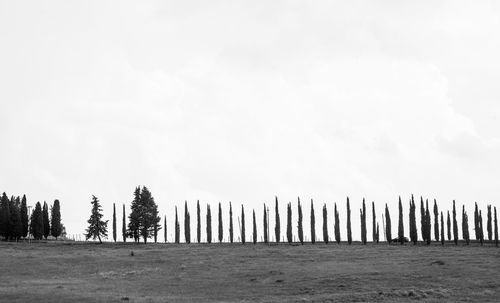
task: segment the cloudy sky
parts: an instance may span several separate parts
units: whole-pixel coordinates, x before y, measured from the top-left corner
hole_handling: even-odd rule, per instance
[[[358,226],[361,199],[376,202],[379,217],[386,202],[396,215],[398,194],[406,204],[411,193],[438,200],[442,208],[449,209],[454,198],[472,213],[474,200],[483,208],[490,203],[499,207],[500,174],[500,6],[495,1],[420,1],[415,4],[398,1],[284,1],[179,1],[136,3],[92,1],[66,1],[38,2],[0,1],[0,190],[10,195],[27,195],[28,202],[61,200],[63,222],[70,234],[83,234],[90,211],[91,194],[100,197],[107,219],[111,219],[112,203],[129,205],[135,185],[146,185],[151,190],[172,231],[173,207],[187,200],[194,214],[195,202],[227,205],[231,200],[236,214],[243,202],[248,212],[255,207],[260,220],[263,202],[272,203],[275,195],[279,196],[285,216],[285,203],[301,197],[309,213],[309,199],[314,198],[318,219],[323,202],[333,212],[333,202],[340,202],[343,220],[346,195],[351,198],[354,228]]]

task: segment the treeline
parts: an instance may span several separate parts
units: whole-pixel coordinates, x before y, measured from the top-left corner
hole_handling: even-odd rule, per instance
[[[415,244],[419,243],[419,231],[421,241],[429,246],[433,240],[444,245],[446,241],[452,241],[457,245],[459,240],[457,210],[454,200],[451,215],[449,211],[439,211],[436,199],[430,206],[428,200],[420,196],[420,224],[417,226],[417,205],[412,194],[408,204],[409,214],[405,217],[403,204],[400,196],[398,205],[397,232],[393,237],[391,214],[386,203],[385,210],[378,222],[375,202],[371,202],[371,242],[380,243],[380,222],[383,227],[383,235],[387,243],[398,243],[403,244],[409,242]],[[151,237],[156,244],[159,232],[163,228],[163,238],[167,243],[167,217],[163,216],[163,226],[158,212],[158,208],[150,191],[145,187],[137,187],[134,192],[129,215],[126,216],[124,204],[122,212],[122,241],[126,242],[128,237],[139,243],[141,237],[145,244]],[[302,205],[299,197],[297,204],[297,212],[298,220],[295,224],[292,220],[293,206],[291,202],[286,205],[286,240],[289,244],[295,242],[294,229],[297,228],[298,243],[304,244],[304,234]],[[93,196],[92,205],[92,214],[88,221],[89,227],[86,234],[87,238],[100,239],[107,236],[107,221],[102,220],[102,209],[97,198]],[[346,223],[342,224],[339,213],[340,206],[333,204],[333,238],[336,243],[341,244],[341,230],[345,225],[348,244],[352,244],[351,207],[348,197],[345,205],[346,217]],[[317,240],[329,243],[330,239],[328,217],[328,205],[324,203],[322,209],[322,232],[320,238],[316,235],[316,217],[313,200],[311,199],[309,236],[311,244],[315,244]],[[487,205],[486,232],[488,241],[498,246],[498,233],[497,208]],[[476,202],[474,214],[474,225],[475,237],[482,245],[486,241],[483,226],[483,215]],[[262,242],[270,243],[270,213],[269,206],[264,203],[262,215]],[[367,206],[364,198],[360,210],[360,223],[361,243],[366,245],[368,241],[367,224]],[[274,206],[274,238],[276,243],[281,242],[281,223],[278,198],[276,196]],[[186,201],[184,205],[184,243],[191,243],[191,215]],[[214,238],[212,231],[212,213],[210,204],[206,204],[205,234],[207,243],[211,243]],[[463,204],[462,209],[462,239],[466,245],[470,244],[469,225],[469,217]],[[241,215],[237,217],[239,232],[239,241],[245,245],[246,240],[245,207],[241,205]],[[217,212],[217,239],[220,244],[224,241],[223,209],[219,202]],[[195,240],[200,244],[202,239],[201,212],[200,201],[196,203],[196,235]],[[180,215],[176,205],[174,220],[174,243],[181,243]],[[258,222],[255,209],[251,211],[252,231],[251,239],[254,244],[258,242],[257,228]],[[233,209],[230,202],[228,211],[229,229],[229,242],[234,243]],[[113,203],[113,241],[118,242],[117,235],[116,207]],[[405,230],[405,218],[409,220],[408,239]]]
[[[5,240],[18,241],[31,235],[36,240],[46,239],[50,236],[57,238],[65,234],[65,229],[61,222],[60,203],[57,199],[50,208],[46,202],[43,203],[37,202],[30,216],[25,194],[22,198],[13,196],[9,199],[4,191],[0,201],[0,235]],[[49,215],[49,208],[50,210],[50,218]]]

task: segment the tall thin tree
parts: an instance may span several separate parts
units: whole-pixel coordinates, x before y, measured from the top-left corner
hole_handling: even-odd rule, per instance
[[[97,238],[101,244],[102,242],[102,237],[107,237],[107,225],[108,221],[101,220],[103,216],[102,212],[102,208],[99,201],[97,197],[93,196],[91,202],[92,206],[91,215],[88,221],[88,227],[86,231],[86,240],[91,238],[95,240]],[[37,206],[40,204],[38,202]]]
[[[498,208],[494,207],[494,230],[495,244],[498,248],[499,239],[498,241],[498,230],[497,213],[497,209]]]
[[[455,200],[453,200],[453,208],[452,212],[453,218],[453,233],[454,241],[455,245],[458,245],[458,226],[456,217],[456,213]]]
[[[409,227],[410,229],[410,240],[416,245],[418,241],[418,236],[416,222],[416,206],[415,204],[413,195],[411,196],[409,213],[410,223]]]
[[[328,244],[329,239],[328,238],[328,226],[327,213],[327,209],[326,204],[324,204],[323,209],[323,240],[325,244]]]
[[[479,214],[477,202],[475,202],[474,220],[474,224],[475,236],[476,240],[480,240],[479,229]]]
[[[113,215],[112,219],[113,235],[113,241],[116,243],[117,234],[116,229],[116,210],[115,203],[113,203]]]
[[[177,206],[175,206],[175,231],[174,240],[176,244],[179,244],[180,242],[180,226],[178,218]]]
[[[441,213],[441,243],[444,247],[445,242],[444,225],[444,218],[442,210]]]
[[[185,204],[184,229],[185,243],[187,243],[189,244],[191,239],[190,234],[190,215],[187,204],[187,200],[186,199]]]
[[[374,201],[372,201],[372,240],[375,244],[376,240],[377,233],[376,230],[376,215]]]
[[[255,210],[253,210],[253,244],[255,245],[257,242],[257,225],[256,221]]]
[[[361,217],[360,215],[361,221],[361,236],[362,242],[365,246],[367,242],[367,237],[366,218],[366,208],[365,199],[363,198],[361,213]]]
[[[303,231],[303,222],[302,207],[300,203],[300,199],[298,196],[298,236],[301,244],[302,246],[304,242]]]
[[[428,199],[426,199],[426,239],[427,245],[430,245],[431,243],[431,219],[429,207],[428,203]]]
[[[401,197],[399,197],[399,215],[398,234],[398,239],[401,244],[404,244],[404,235],[403,210],[401,199]]]
[[[280,241],[280,220],[278,204],[278,199],[276,195],[275,200],[275,239],[276,243],[279,243]]]
[[[44,201],[42,212],[43,214],[43,235],[46,240],[50,234],[50,224],[48,211],[48,206],[46,202]]]
[[[232,205],[230,201],[229,216],[229,235],[230,243],[233,243],[233,236],[234,232],[233,225],[233,220]]]
[[[212,230],[211,215],[211,211],[210,206],[211,205],[207,204],[207,208],[206,223],[207,242],[208,243],[210,244],[212,240]]]
[[[437,203],[435,198],[434,201],[434,209],[433,207],[434,215],[434,233],[435,239],[438,243],[439,241],[439,213]]]
[[[51,208],[51,225],[50,223],[51,231],[51,235],[57,239],[62,233],[61,215],[60,210],[60,201],[56,199],[53,204]]]
[[[426,220],[426,213],[424,205],[423,197],[421,196],[420,212],[421,218],[421,231],[422,239],[425,243],[427,239],[426,238],[427,233],[426,229],[427,225]]]
[[[334,226],[335,239],[338,245],[341,241],[340,232],[340,221],[336,203],[334,203],[334,214],[335,219]]]
[[[315,217],[313,201],[311,198],[311,206],[310,223],[311,241],[312,244],[315,244],[316,237],[315,230]]]
[[[27,237],[28,233],[28,226],[29,220],[28,213],[26,196],[24,194],[21,201],[20,213],[21,215],[22,233],[22,237],[25,238]]]
[[[245,244],[246,240],[245,225],[245,220],[244,207],[242,203],[241,210],[241,240],[242,244]]]
[[[165,214],[164,219],[164,243],[167,243],[167,223],[166,216]]]
[[[463,238],[465,241],[468,246],[470,242],[468,230],[468,218],[465,209],[465,205],[463,205],[462,214],[462,230]]]
[[[478,216],[479,222],[478,221],[479,230],[479,234],[481,246],[483,245],[484,241],[484,235],[483,226],[482,213],[480,209],[479,214],[479,218]]]
[[[492,239],[492,218],[491,205],[487,205],[487,227],[488,239],[491,243]]]
[[[197,242],[200,243],[201,241],[201,213],[199,200],[197,200]]]
[[[218,235],[219,243],[222,243],[223,239],[223,226],[222,213],[222,209],[220,201],[219,203],[218,221]]]
[[[346,202],[347,208],[347,233],[348,243],[349,245],[352,244],[352,237],[351,220],[351,212],[350,208],[349,197],[347,197],[347,204]]]
[[[264,243],[268,244],[268,226],[267,209],[266,205],[264,202],[263,217],[263,225],[264,239]]]
[[[122,223],[122,234],[123,242],[126,242],[127,234],[126,221],[125,204],[123,204],[123,208],[122,210],[123,214]]]
[[[288,203],[287,206],[287,239],[288,243],[292,243],[293,239],[292,232],[292,212],[291,203]]]
[[[386,202],[385,212],[386,228],[385,233],[386,231],[386,239],[389,244],[392,242],[391,222],[390,214],[387,203]]]
[[[448,241],[451,241],[451,226],[450,213],[448,209],[447,214],[447,235]]]

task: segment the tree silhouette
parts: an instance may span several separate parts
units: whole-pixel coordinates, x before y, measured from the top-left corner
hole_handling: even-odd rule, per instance
[[[435,239],[438,243],[439,241],[439,213],[437,203],[435,198],[434,201],[434,209],[433,207],[434,215],[434,233]],[[442,229],[442,226],[441,227]]]
[[[498,248],[498,230],[497,213],[497,209],[495,206],[494,211],[494,230],[495,244]]]
[[[352,244],[352,237],[351,220],[351,212],[350,208],[349,197],[347,197],[347,204],[346,202],[347,208],[347,233],[348,243],[349,245]]]
[[[190,242],[191,237],[190,236],[190,215],[187,204],[187,201],[185,201],[185,209],[184,229],[185,243],[189,244]]]
[[[256,221],[255,210],[253,210],[253,244],[255,245],[257,242],[257,226]]]
[[[276,243],[279,243],[280,241],[280,221],[278,203],[278,199],[276,195],[275,200],[275,239]]]
[[[197,242],[200,243],[201,241],[201,212],[200,207],[199,200],[197,200]]]
[[[234,231],[233,226],[233,222],[232,205],[230,201],[229,218],[229,229],[230,243],[233,243],[233,235]]]
[[[474,224],[475,236],[476,240],[480,240],[479,229],[479,214],[477,202],[475,202],[474,222]]]
[[[402,206],[401,197],[399,197],[399,215],[398,234],[398,239],[401,244],[404,244],[404,234],[403,215],[403,210]]]
[[[178,219],[177,205],[176,207],[175,205],[175,231],[174,240],[176,244],[179,244],[180,242],[180,225]]]
[[[444,220],[443,213],[441,210],[441,243],[444,247],[445,242],[444,225]]]
[[[324,204],[323,209],[323,240],[325,244],[328,244],[328,226],[327,213],[327,209],[326,204]]]
[[[293,239],[292,232],[292,212],[291,203],[288,203],[287,206],[287,237],[288,243],[292,243]]]
[[[491,205],[487,205],[487,226],[488,240],[491,241],[492,241],[492,218]]]
[[[167,243],[167,223],[166,216],[164,216],[164,227],[163,225],[164,231],[164,243]]]
[[[50,224],[48,210],[48,206],[46,202],[44,201],[42,212],[43,216],[43,235],[46,240],[50,234]],[[12,207],[11,209],[13,209]],[[20,221],[20,218],[19,219]]]
[[[298,197],[298,237],[301,244],[302,246],[304,242],[303,229],[303,220],[302,207],[300,203],[300,197]]]
[[[311,198],[311,212],[310,216],[311,236],[311,243],[314,244],[315,244],[316,237],[315,230],[315,217],[313,201]]]
[[[4,192],[1,199],[0,206],[0,235],[4,237],[7,241],[10,234],[10,202],[5,192]]]
[[[241,240],[242,244],[245,244],[246,237],[245,230],[245,218],[244,211],[244,207],[242,204],[241,209]]]
[[[415,204],[413,195],[411,196],[410,205],[409,215],[410,221],[410,227],[409,225],[410,231],[410,240],[416,245],[418,241],[418,236],[416,222],[416,206]]]
[[[447,214],[447,235],[448,241],[451,241],[451,226],[450,213],[448,209]]]
[[[61,234],[62,232],[61,216],[60,211],[60,204],[59,200],[56,199],[53,204],[51,208],[51,225],[50,223],[51,229],[51,235],[57,239]]]
[[[113,241],[116,242],[117,235],[116,228],[116,210],[115,203],[113,203],[113,214],[112,221]]]
[[[334,212],[335,218],[334,227],[335,239],[338,245],[341,241],[340,232],[340,221],[336,203],[334,205]]]
[[[453,233],[454,241],[455,245],[458,245],[458,226],[456,217],[456,213],[455,200],[453,200],[453,208],[452,212],[453,218]]]
[[[123,212],[122,223],[122,234],[123,242],[126,242],[127,235],[126,222],[125,203],[124,205],[123,203],[123,207],[122,212]]]
[[[468,223],[468,217],[465,210],[465,205],[463,205],[462,216],[462,230],[463,238],[465,241],[468,246],[470,242]]]
[[[376,223],[376,215],[374,202],[372,200],[372,241],[375,243],[377,240]]]
[[[363,197],[362,208],[360,211],[361,227],[361,236],[362,244],[366,245],[367,241],[367,237],[366,218],[366,207],[365,200]]]
[[[107,225],[108,221],[101,220],[103,216],[102,212],[102,208],[97,197],[92,196],[91,206],[92,205],[91,215],[88,221],[88,227],[86,231],[86,240],[92,238],[93,240],[98,239],[101,244],[102,242],[101,237],[107,237]],[[40,203],[38,202],[35,208],[40,208]]]
[[[386,228],[385,233],[386,231],[386,239],[389,244],[390,244],[392,240],[391,223],[390,213],[388,207],[387,203],[386,202],[385,212]]]
[[[423,200],[423,198],[421,195],[420,215],[421,213],[421,231],[422,239],[425,243],[426,241],[427,232],[426,230],[427,226],[426,219],[426,213]]]
[[[222,212],[221,204],[219,201],[218,224],[218,233],[219,243],[222,243],[223,239],[223,229]]]
[[[268,244],[268,227],[267,210],[265,202],[264,204],[263,219],[263,223],[264,239],[264,243]]]
[[[210,206],[211,205],[207,204],[207,208],[206,223],[207,242],[208,243],[210,244],[212,240],[212,231],[211,214]]]
[[[479,211],[479,215],[478,220],[479,220],[478,224],[479,228],[479,237],[481,246],[483,245],[484,239],[483,222],[482,217],[482,213],[483,212]]]
[[[29,229],[28,228],[29,219],[28,215],[27,202],[26,197],[24,194],[21,201],[20,213],[21,217],[22,231],[22,237],[25,238],[27,237]],[[60,216],[59,219],[60,221]]]
[[[426,198],[426,217],[425,221],[426,225],[426,239],[427,245],[430,245],[431,243],[431,220],[429,208],[428,201]]]

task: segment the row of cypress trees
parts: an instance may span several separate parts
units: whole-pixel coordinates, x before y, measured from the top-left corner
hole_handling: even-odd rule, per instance
[[[9,199],[5,191],[0,198],[0,235],[6,240],[12,240],[17,241],[28,236],[28,234],[32,235],[37,240],[46,239],[50,236],[57,238],[63,234],[64,228],[61,222],[60,203],[57,199],[50,208],[51,215],[49,219],[49,205],[45,202],[42,204],[37,202],[29,219],[27,200],[24,194],[22,198],[13,196]]]

